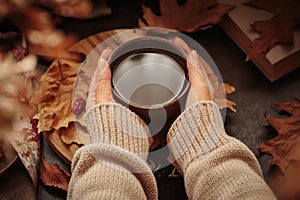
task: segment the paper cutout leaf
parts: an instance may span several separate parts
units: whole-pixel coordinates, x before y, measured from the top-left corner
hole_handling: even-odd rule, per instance
[[[255,54],[260,53],[266,53],[278,43],[293,43],[293,31],[300,22],[300,5],[299,1],[293,0],[284,1],[278,0],[273,1],[263,0],[254,0],[244,4],[251,6],[268,11],[272,12],[275,16],[272,18],[267,20],[259,21],[254,22],[251,26],[253,30],[260,33],[260,37],[255,39],[252,44],[252,49],[246,59],[246,61],[252,58]]]
[[[150,4],[143,5],[143,15],[139,22],[140,27],[161,27],[178,30],[179,31],[192,32],[200,29],[204,29],[208,28],[214,24],[216,24],[220,21],[222,16],[228,12],[233,6],[218,3],[214,0],[205,1],[197,0],[182,1],[181,3],[177,1],[164,0],[160,0]]]
[[[41,181],[47,186],[53,187],[66,191],[68,190],[68,186],[71,176],[63,169],[56,164],[51,164],[42,159],[40,162],[39,166],[40,176]]]
[[[260,146],[260,151],[271,154],[273,158],[270,162],[276,165],[280,168],[283,173],[285,173],[287,169],[291,164],[291,162],[300,162],[300,102],[288,102],[286,103],[282,103],[276,104],[281,110],[286,112],[290,114],[290,117],[284,118],[272,118],[266,115],[267,122],[278,131],[278,136],[266,142]],[[300,101],[299,97],[298,100]]]
[[[53,129],[57,130],[62,127],[68,127],[68,124],[74,120],[72,112],[72,97],[73,85],[78,71],[81,64],[73,61],[61,60],[57,60],[53,62],[53,63],[45,74],[41,77],[40,84],[40,90],[34,94],[31,102],[39,106],[39,112],[33,117],[39,120],[38,127],[39,132],[47,131],[51,131]]]

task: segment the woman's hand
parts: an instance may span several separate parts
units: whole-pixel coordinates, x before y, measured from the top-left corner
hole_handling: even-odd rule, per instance
[[[96,104],[106,102],[111,102],[113,101],[111,81],[111,72],[108,60],[112,52],[112,48],[108,47],[102,53],[99,59],[97,67],[95,71],[91,80],[88,96],[86,110],[88,110]]]
[[[204,68],[204,66],[208,66],[208,63],[201,57],[198,54],[195,50],[191,50],[189,46],[181,39],[178,37],[173,38],[173,42],[183,49],[186,52],[187,56],[187,65],[189,80],[191,87],[191,89],[188,95],[186,106],[187,107],[192,104],[198,101],[211,100],[213,99],[212,94],[212,90]]]

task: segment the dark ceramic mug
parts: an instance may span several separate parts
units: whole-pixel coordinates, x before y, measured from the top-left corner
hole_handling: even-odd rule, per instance
[[[151,134],[157,139],[160,144],[165,143],[165,136],[170,126],[184,108],[187,96],[190,86],[188,80],[188,74],[186,64],[186,54],[182,49],[169,40],[155,37],[148,37],[146,38],[139,38],[131,40],[122,44],[114,50],[109,60],[112,73],[112,77],[113,95],[115,100],[133,111],[142,118],[149,127]]]

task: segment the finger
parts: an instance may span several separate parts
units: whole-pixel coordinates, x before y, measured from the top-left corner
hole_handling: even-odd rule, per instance
[[[190,48],[182,39],[176,36],[175,36],[173,40],[173,42],[183,49],[188,56],[192,50]]]
[[[218,83],[218,78],[215,74],[210,66],[204,58],[202,57],[194,50],[192,56],[191,62],[192,62],[194,67],[201,75],[203,79],[203,80],[206,84],[210,94],[211,99],[214,99],[214,92],[212,84]]]
[[[111,47],[107,47],[101,54],[100,59],[102,58],[103,59],[106,61],[108,61],[109,58],[112,52],[112,48]]]
[[[106,65],[108,64],[108,60],[112,52],[112,48],[108,47],[101,53],[101,54],[99,59],[97,67],[98,79],[99,81],[99,79],[105,71],[107,66]]]
[[[96,104],[106,102],[111,102],[113,99],[112,94],[111,77],[111,71],[109,66],[108,64],[98,83],[96,91]]]
[[[96,92],[96,98],[95,102],[96,104],[104,102],[111,102],[113,98],[112,95],[111,76],[111,71],[108,63],[108,59],[112,52],[112,49],[110,48],[106,48],[102,53],[99,60],[98,67],[99,68],[101,72],[100,73],[101,75],[97,83]]]
[[[197,100],[210,100],[211,98],[208,86],[207,81],[204,77],[204,70],[200,70],[202,69],[202,64],[199,59],[200,58],[196,51],[194,50],[188,55],[187,64],[188,72],[190,84],[191,84],[191,88],[194,94],[197,98]]]

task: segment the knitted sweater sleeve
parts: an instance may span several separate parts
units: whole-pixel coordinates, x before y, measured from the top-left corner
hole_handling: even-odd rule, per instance
[[[72,174],[68,191],[67,199],[157,199],[158,193],[155,178],[146,162],[149,146],[149,135],[147,127],[143,121],[135,114],[119,104],[113,103],[102,103],[96,105],[87,112],[86,119],[88,129],[91,136],[92,144],[81,147],[75,154],[72,163]]]
[[[262,175],[258,162],[252,152],[242,143],[236,139],[227,135],[225,132],[222,119],[220,113],[216,104],[211,101],[203,101],[189,107],[175,122],[170,129],[167,138],[172,160],[184,177],[186,191],[189,199],[276,199],[273,193],[264,181]]]

